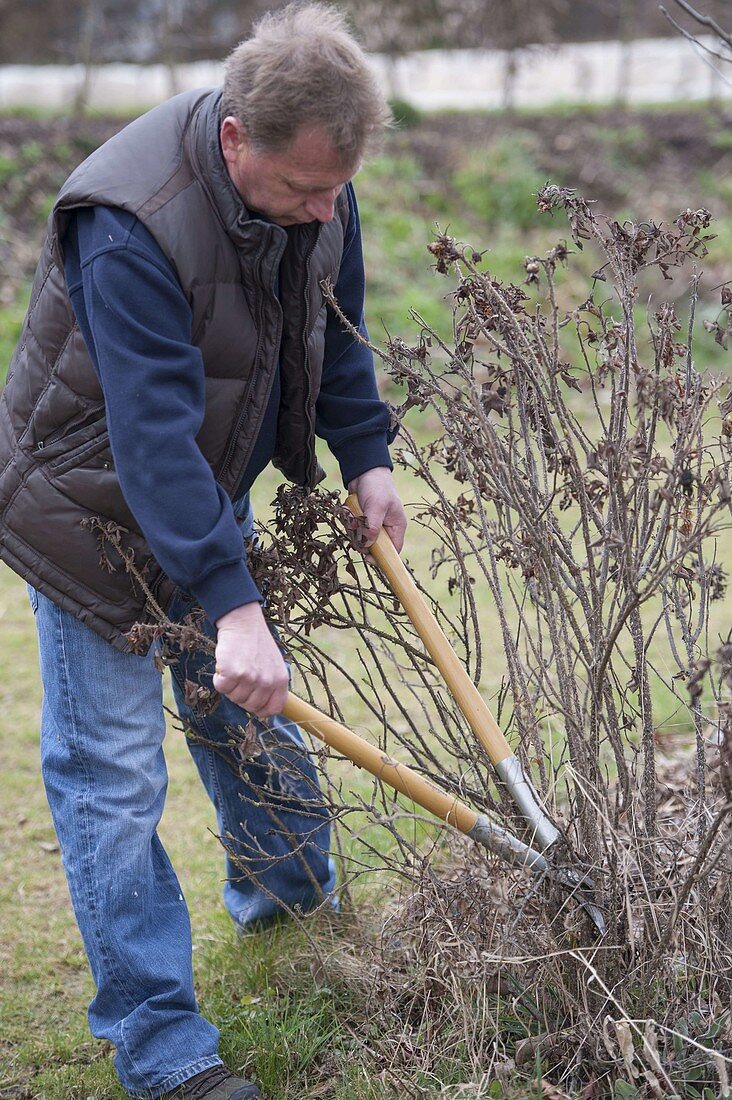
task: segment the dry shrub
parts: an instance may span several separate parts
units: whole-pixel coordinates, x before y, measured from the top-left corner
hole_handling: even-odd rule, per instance
[[[726,1088],[731,1054],[732,933],[730,871],[732,637],[710,630],[715,601],[725,600],[726,574],[719,554],[730,532],[732,403],[727,382],[695,368],[694,345],[702,260],[711,239],[709,212],[686,210],[670,225],[617,223],[569,190],[546,186],[538,196],[542,211],[565,211],[573,240],[527,260],[521,285],[501,282],[481,255],[441,234],[431,248],[439,272],[452,278],[453,336],[448,341],[422,323],[413,346],[397,339],[375,350],[405,396],[397,418],[416,408],[440,428],[435,439],[403,428],[397,460],[413,477],[412,538],[432,547],[432,606],[478,683],[485,665],[506,668],[496,705],[500,720],[577,855],[590,870],[609,931],[598,943],[572,899],[416,819],[375,783],[369,795],[355,798],[342,768],[330,770],[330,799],[347,841],[346,879],[381,869],[385,918],[371,946],[368,1053],[386,1081],[400,1080],[404,1095],[438,1095],[441,1081],[457,1095],[498,1095],[513,1072],[539,1078],[545,1095],[697,1095]],[[257,568],[269,591],[269,606],[313,698],[336,715],[359,706],[386,749],[514,830],[523,828],[409,624],[378,575],[342,537],[347,518],[335,495],[310,497],[282,489],[272,530],[262,532]],[[562,304],[561,268],[587,244],[601,256],[590,293],[581,304]],[[683,323],[674,304],[655,300],[658,276],[669,281],[690,260],[688,313]],[[731,290],[724,285],[718,314],[703,324],[724,347],[731,329]],[[332,631],[357,633],[359,662],[343,658]]]

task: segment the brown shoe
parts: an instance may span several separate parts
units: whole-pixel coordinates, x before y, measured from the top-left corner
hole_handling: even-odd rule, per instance
[[[258,1088],[250,1082],[233,1074],[221,1064],[206,1070],[185,1081],[172,1092],[165,1093],[161,1100],[267,1100]]]

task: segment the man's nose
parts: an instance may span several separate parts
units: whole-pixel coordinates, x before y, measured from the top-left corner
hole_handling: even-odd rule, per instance
[[[322,222],[328,222],[333,219],[335,208],[335,202],[341,188],[336,188],[331,191],[315,195],[308,199],[306,203],[306,210],[312,219]]]

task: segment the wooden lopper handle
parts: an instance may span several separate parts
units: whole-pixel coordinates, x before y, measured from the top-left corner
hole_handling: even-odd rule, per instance
[[[435,662],[460,709],[493,764],[497,765],[513,755],[513,751],[494,717],[467,673],[419,591],[414,581],[383,527],[369,551],[386,577],[392,591],[407,613],[429,653]],[[356,494],[350,494],[345,502],[356,517],[363,515]]]
[[[364,739],[290,692],[282,713],[289,719],[379,779],[407,796],[414,802],[443,821],[458,828],[462,832],[468,834],[475,828],[479,815],[465,804],[435,786],[407,766],[395,761],[382,750]]]

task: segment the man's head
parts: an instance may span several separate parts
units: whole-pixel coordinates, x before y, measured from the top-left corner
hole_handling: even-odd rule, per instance
[[[331,220],[338,191],[355,174],[366,151],[381,135],[390,118],[387,105],[361,49],[347,31],[341,14],[322,3],[292,5],[264,16],[255,27],[253,35],[234,50],[226,64],[222,110],[221,145],[230,175],[248,207],[283,225]]]

